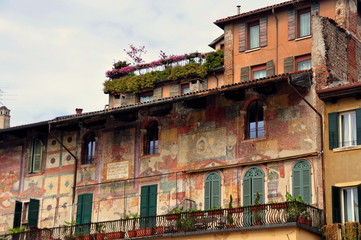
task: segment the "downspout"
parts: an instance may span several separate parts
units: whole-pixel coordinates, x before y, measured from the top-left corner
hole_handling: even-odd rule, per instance
[[[324,139],[323,124],[323,119],[322,114],[318,112],[316,108],[310,104],[310,102],[306,100],[299,91],[292,85],[289,76],[288,79],[288,84],[298,96],[300,96],[305,103],[319,116],[320,132],[320,142],[321,140],[320,147],[320,154],[322,169],[322,179],[323,189],[325,188],[325,176],[324,155],[324,142],[323,144]],[[323,196],[322,202],[324,210],[323,214],[324,220],[326,219],[325,216],[326,212],[325,195],[325,190],[323,190],[323,191],[322,198]]]
[[[276,23],[276,56],[275,63],[276,61],[275,66],[275,73],[273,74],[277,75],[278,73],[278,64],[279,58],[278,54],[279,50],[278,37],[278,18],[275,13],[275,9],[273,7],[272,10],[272,14],[274,15]]]
[[[77,174],[78,162],[78,158],[62,143],[63,142],[59,140],[51,130],[51,123],[49,123],[48,131],[51,136],[74,158],[75,162],[74,167],[74,171],[73,185],[72,194],[72,210],[73,212],[73,207],[75,203],[76,187]],[[70,215],[73,217],[73,214]]]

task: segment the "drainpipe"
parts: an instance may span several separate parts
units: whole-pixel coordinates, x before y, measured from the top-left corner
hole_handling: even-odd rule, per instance
[[[323,123],[323,118],[321,113],[319,113],[317,109],[313,106],[312,106],[310,102],[305,99],[303,95],[292,85],[289,76],[288,79],[288,84],[299,97],[301,97],[304,102],[319,116],[320,132],[320,142],[321,140],[320,147],[320,154],[322,169],[322,175],[323,193],[323,197],[322,201],[324,210],[323,215],[325,221],[326,219],[326,213],[325,194],[325,180],[324,175],[325,171],[324,160],[324,147],[323,140],[324,142]]]
[[[49,122],[49,126],[48,129],[49,135],[51,135],[64,149],[75,159],[74,170],[73,186],[72,193],[72,212],[75,203],[76,187],[77,174],[78,162],[78,158],[62,143],[63,142],[59,140],[51,130],[51,125]],[[71,221],[73,218],[73,214],[71,214]]]
[[[272,14],[274,15],[276,23],[276,56],[275,63],[276,61],[275,66],[275,73],[273,74],[277,75],[278,73],[278,64],[279,58],[278,54],[279,50],[278,39],[278,18],[275,13],[275,10],[276,9],[272,8]]]

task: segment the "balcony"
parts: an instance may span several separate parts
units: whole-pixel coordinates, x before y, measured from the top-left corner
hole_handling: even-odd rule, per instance
[[[283,227],[288,223],[294,226],[301,227],[311,232],[319,234],[319,230],[323,226],[324,222],[322,211],[312,206],[296,202],[284,202],[279,203],[249,206],[230,209],[221,209],[204,211],[186,212],[176,214],[160,215],[153,217],[144,217],[101,222],[79,225],[60,227],[45,229],[33,229],[29,231],[12,235],[11,234],[0,236],[0,239],[11,239],[16,240],[29,239],[56,240],[60,239],[69,240],[73,239],[80,240],[92,240],[115,239],[156,236],[160,238],[180,237],[186,234],[205,234],[229,231],[230,232],[245,230],[251,230]]]

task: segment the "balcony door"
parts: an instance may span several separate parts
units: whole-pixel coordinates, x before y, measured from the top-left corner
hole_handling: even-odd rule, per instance
[[[151,219],[151,216],[156,216],[157,206],[157,185],[149,185],[147,186],[142,186],[141,191],[141,196],[140,213],[141,221],[140,219],[141,228],[150,227],[155,227],[156,219],[155,217]]]

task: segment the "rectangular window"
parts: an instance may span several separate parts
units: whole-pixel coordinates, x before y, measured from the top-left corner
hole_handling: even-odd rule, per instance
[[[312,68],[311,55],[309,54],[305,55],[296,57],[295,61],[296,63],[296,71],[309,70]]]
[[[311,13],[310,8],[309,8],[302,10],[298,11],[298,37],[303,37],[307,36],[311,34]]]
[[[249,49],[252,49],[260,47],[260,26],[259,21],[255,21],[257,22],[249,23],[248,25],[248,29]]]
[[[259,65],[251,67],[252,80],[253,79],[258,79],[266,77],[266,64],[261,64],[263,65]]]
[[[185,94],[190,93],[190,88],[189,83],[185,84],[182,84],[181,87],[181,94]]]
[[[153,99],[153,92],[151,91],[149,92],[141,93],[139,96],[139,102],[142,103],[150,101],[154,100]]]
[[[341,212],[342,222],[357,222],[359,221],[359,217],[358,196],[358,190],[355,186],[354,188],[347,188],[341,189]]]
[[[355,111],[351,111],[351,112],[340,113],[339,116],[339,133],[340,139],[339,146],[344,147],[352,146],[357,145],[356,130],[356,115]]]

